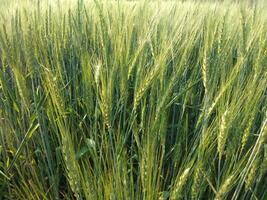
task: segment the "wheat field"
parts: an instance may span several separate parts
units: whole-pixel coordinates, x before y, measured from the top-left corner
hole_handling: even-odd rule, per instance
[[[235,200],[244,199],[267,200],[267,18],[265,2],[207,1],[153,1],[59,0],[55,1],[41,0],[1,0],[0,9],[0,199],[15,200],[57,200],[61,199],[74,200],[153,200],[230,199]]]

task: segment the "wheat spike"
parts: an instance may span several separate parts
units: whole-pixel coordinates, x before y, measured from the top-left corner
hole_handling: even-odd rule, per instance
[[[192,199],[197,199],[200,191],[200,188],[202,180],[202,176],[201,172],[202,170],[202,166],[197,166],[196,170],[195,170],[193,182],[192,189]]]
[[[216,195],[215,200],[222,200],[227,192],[228,192],[230,188],[233,183],[232,182],[234,178],[234,175],[231,175],[230,177],[226,179],[226,180],[223,184],[218,191]]]
[[[181,194],[184,186],[185,185],[187,180],[189,176],[190,168],[186,168],[188,169],[185,169],[179,178],[175,185],[174,190],[171,195],[170,199],[173,200],[181,199],[183,195]]]
[[[250,135],[250,131],[251,127],[253,121],[251,120],[250,120],[246,128],[242,137],[241,144],[241,151],[245,148],[245,144],[246,145]]]
[[[254,180],[255,180],[256,174],[257,173],[260,159],[258,159],[260,158],[256,159],[253,163],[251,168],[248,174],[247,178],[245,182],[245,188],[247,192],[253,184]]]
[[[226,119],[228,111],[226,110],[222,116],[221,118],[221,122],[219,130],[218,141],[218,147],[219,157],[221,160],[221,158],[223,154],[225,145],[227,138],[226,123]]]
[[[208,91],[207,86],[207,60],[206,49],[204,52],[203,60],[202,69],[201,67],[202,71],[203,83],[205,89],[205,93],[206,95]]]

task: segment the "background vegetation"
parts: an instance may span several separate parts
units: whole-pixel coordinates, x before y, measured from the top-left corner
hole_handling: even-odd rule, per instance
[[[0,5],[0,195],[0,199],[85,199],[89,200],[102,199],[144,199],[148,200],[187,199],[267,199],[267,142],[267,19],[264,3],[251,4],[228,2],[162,2],[136,1],[132,2],[120,1],[115,2],[99,1],[7,1]]]

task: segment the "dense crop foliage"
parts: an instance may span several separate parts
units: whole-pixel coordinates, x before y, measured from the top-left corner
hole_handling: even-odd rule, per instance
[[[0,199],[84,199],[88,200],[105,199],[115,200],[140,199],[148,200],[187,199],[267,199],[267,19],[264,6],[260,4],[176,2],[141,2],[61,1],[53,2],[24,0],[20,4],[8,3],[0,5]]]

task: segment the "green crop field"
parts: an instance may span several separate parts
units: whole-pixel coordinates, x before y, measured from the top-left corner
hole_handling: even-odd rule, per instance
[[[76,0],[0,0],[0,200],[168,200],[213,200],[251,200],[267,200],[267,6],[264,0],[256,2],[250,1],[156,1],[142,0],[138,1]]]

